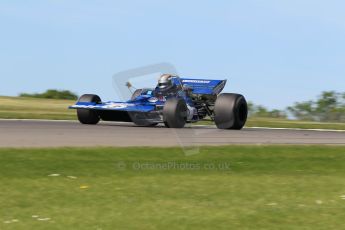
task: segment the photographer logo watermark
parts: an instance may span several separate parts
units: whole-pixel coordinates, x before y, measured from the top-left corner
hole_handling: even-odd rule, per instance
[[[228,162],[214,162],[180,161],[174,161],[160,162],[140,161],[132,162],[128,163],[121,161],[115,163],[116,170],[122,171],[126,170],[137,171],[231,171],[231,164]]]

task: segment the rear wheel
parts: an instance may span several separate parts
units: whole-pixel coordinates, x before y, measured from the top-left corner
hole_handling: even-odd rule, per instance
[[[82,109],[77,109],[77,113],[78,119],[82,124],[88,124],[92,125],[96,124],[100,121],[100,117],[96,110]],[[101,103],[101,100],[99,96],[91,94],[84,94],[79,98],[78,102],[98,103]]]
[[[182,99],[175,98],[171,98],[166,101],[166,102],[163,109],[163,120],[166,127],[171,128],[183,128],[186,122],[187,116],[187,107],[185,101]]]
[[[216,126],[220,129],[231,129],[238,130],[242,129],[245,124],[247,120],[248,110],[246,99],[242,95],[238,94],[224,93],[219,95],[216,101],[215,106],[214,112],[216,117],[214,117]]]

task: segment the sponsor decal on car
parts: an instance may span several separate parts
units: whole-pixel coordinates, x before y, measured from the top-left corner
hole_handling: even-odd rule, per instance
[[[104,108],[111,108],[120,109],[128,107],[129,104],[123,103],[111,103],[107,104],[101,107]]]
[[[154,97],[152,97],[147,100],[151,103],[154,103],[158,101],[158,98]]]
[[[207,84],[211,82],[208,80],[182,80],[183,83],[200,83]]]
[[[89,109],[94,108],[98,106],[90,105],[75,105],[70,107],[75,108],[88,108],[86,109],[91,108]]]
[[[74,108],[78,108],[93,109],[97,108],[110,109],[121,109],[126,108],[130,106],[135,106],[134,104],[124,103],[117,103],[109,102],[111,103],[107,103],[98,105],[75,105],[71,107]]]

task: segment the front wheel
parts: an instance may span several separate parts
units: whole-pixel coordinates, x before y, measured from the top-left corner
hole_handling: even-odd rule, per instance
[[[175,98],[171,98],[166,101],[166,102],[163,109],[163,120],[166,127],[171,128],[183,128],[186,122],[187,118],[187,106],[184,100],[182,99]]]
[[[244,96],[239,94],[224,93],[219,95],[216,101],[214,111],[215,117],[214,117],[217,128],[222,129],[228,129],[239,130],[243,128],[247,120],[248,108],[246,100]]]
[[[97,111],[92,110],[88,109],[77,109],[77,116],[80,123],[85,124],[93,125],[96,124],[100,121],[100,117]],[[101,100],[99,96],[91,94],[84,94],[79,98],[78,102],[97,103],[101,103]]]

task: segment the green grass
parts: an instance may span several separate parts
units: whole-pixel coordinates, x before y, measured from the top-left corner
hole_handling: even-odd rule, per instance
[[[89,149],[71,148],[49,149],[0,149],[0,229],[162,229],[343,229],[345,202],[341,197],[345,192],[345,147],[297,146],[233,146],[229,147],[203,147],[199,155],[185,156],[180,148],[97,148]],[[39,221],[31,215],[52,219],[45,221]],[[3,223],[16,218],[19,222]],[[49,174],[61,174],[57,177],[50,177]],[[76,179],[66,177],[75,175]],[[169,162],[171,167],[164,168]]]
[[[76,101],[66,100],[44,99],[17,97],[0,97],[0,118],[11,119],[40,119],[63,120],[75,120],[77,119],[75,110],[69,110],[67,106],[73,105]],[[270,118],[248,118],[247,127],[261,127],[284,128],[293,128],[316,129],[326,129],[345,130],[345,123],[330,123],[312,122]],[[214,124],[211,122],[199,122],[196,124]]]
[[[6,97],[0,96],[0,118],[13,119],[41,119],[64,120],[72,120],[76,119],[76,114],[74,110],[67,110],[68,106],[73,105],[75,101],[68,100],[46,99],[29,98],[21,97]]]
[[[254,117],[249,119],[246,125],[250,127],[262,127],[283,128],[291,128],[312,129],[328,129],[341,130],[345,130],[345,123],[320,122],[304,121],[292,120],[273,118],[256,118]]]

